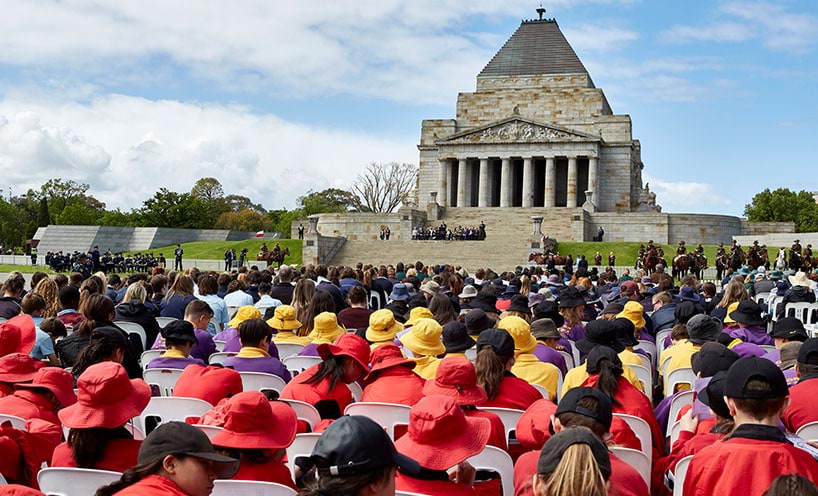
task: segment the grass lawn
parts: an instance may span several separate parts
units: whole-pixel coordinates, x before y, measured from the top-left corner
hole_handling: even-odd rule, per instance
[[[18,271],[22,273],[28,273],[43,272],[49,274],[55,274],[51,269],[44,265],[39,265],[35,266],[25,265],[0,264],[0,273],[6,273],[14,271]]]
[[[630,266],[634,265],[641,243],[635,242],[558,242],[557,249],[562,255],[571,254],[576,258],[577,255],[585,255],[592,265],[595,253],[599,251],[603,258],[603,265],[607,264],[607,256],[612,250],[616,257],[616,264],[622,266]],[[718,245],[703,245],[709,266],[715,266],[715,258]],[[675,255],[677,245],[656,244],[661,246],[669,263]],[[770,262],[774,263],[777,253],[777,248],[768,248]],[[697,244],[687,244],[688,253],[696,249]],[[729,243],[724,246],[729,251]],[[741,247],[747,252],[747,246]]]
[[[184,259],[223,260],[225,251],[231,248],[235,249],[237,256],[243,248],[247,248],[250,265],[254,262],[264,240],[260,239],[252,239],[239,241],[212,241],[183,243]],[[301,264],[302,256],[302,241],[297,239],[283,239],[277,241],[282,249],[289,248],[290,254],[285,259],[285,264]],[[173,255],[176,245],[171,245],[143,251],[141,253],[148,252],[157,256],[162,252],[168,261],[168,266],[171,267],[173,263]],[[268,248],[271,249],[275,246],[276,240],[266,240]]]

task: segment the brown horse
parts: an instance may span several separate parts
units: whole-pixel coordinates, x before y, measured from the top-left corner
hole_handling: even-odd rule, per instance
[[[264,260],[267,264],[269,268],[276,262],[279,269],[284,262],[286,256],[290,254],[289,248],[286,247],[282,249],[277,251],[273,250],[266,253],[260,253],[258,257],[260,260]]]
[[[675,258],[672,263],[672,277],[675,279],[684,277],[695,265],[695,261],[690,254],[684,254],[686,255],[681,255]]]
[[[765,266],[765,268],[769,268],[769,261],[768,257],[765,257],[766,251],[763,254],[761,249],[757,250],[750,250],[748,257],[748,264],[750,268],[755,269],[760,266]]]
[[[648,274],[655,272],[657,264],[661,263],[661,259],[658,254],[657,250],[654,248],[646,252],[643,258],[642,265]]]

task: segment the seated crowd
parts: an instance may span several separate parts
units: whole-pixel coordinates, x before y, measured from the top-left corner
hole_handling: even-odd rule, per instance
[[[810,317],[788,316],[787,302],[815,303],[816,274],[779,275],[772,285],[764,269],[737,274],[722,286],[687,276],[677,285],[665,274],[618,277],[610,268],[600,273],[518,268],[504,273],[419,263],[390,266],[245,268],[219,274],[199,271],[135,273],[123,280],[117,276],[35,273],[27,289],[24,276],[13,272],[3,284],[0,300],[0,474],[10,485],[0,485],[0,494],[41,494],[37,476],[43,466],[109,470],[123,475],[98,489],[96,495],[218,495],[219,479],[277,483],[303,495],[503,495],[571,496],[634,495],[818,495],[818,412],[810,400],[818,392],[818,343]],[[156,420],[151,406],[166,396],[195,399],[202,409],[173,421]],[[406,415],[393,425],[377,415],[374,402]],[[176,380],[167,391],[152,376],[171,373]],[[310,438],[311,450],[287,453],[289,448]],[[761,305],[753,295],[766,295],[775,293]],[[257,388],[249,379],[266,378]]]

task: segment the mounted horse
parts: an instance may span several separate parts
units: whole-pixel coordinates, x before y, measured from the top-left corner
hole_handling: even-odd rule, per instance
[[[716,266],[717,280],[721,281],[723,277],[724,273],[725,273],[729,266],[729,256],[725,253],[716,258],[715,264]]]
[[[266,253],[262,252],[257,255],[257,260],[262,260],[266,262],[268,267],[271,267],[276,262],[279,269],[284,262],[286,256],[290,254],[289,248],[285,247],[284,249],[274,249]]]
[[[656,266],[662,262],[662,260],[659,256],[658,251],[654,248],[650,248],[645,254],[642,260],[642,265],[645,270],[647,274],[651,274],[656,271]]]
[[[755,269],[760,266],[764,266],[765,268],[769,268],[769,259],[765,249],[757,248],[759,249],[750,249],[748,255],[748,264],[751,268]]]
[[[690,254],[681,255],[675,258],[672,263],[672,277],[681,279],[689,273],[700,279],[703,271],[707,268],[707,261],[706,256],[689,253]]]

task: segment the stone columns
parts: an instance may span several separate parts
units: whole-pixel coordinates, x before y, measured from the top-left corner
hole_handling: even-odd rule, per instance
[[[490,172],[489,171],[489,162],[488,158],[480,158],[479,167],[479,180],[478,203],[478,207],[488,207],[490,203],[491,193],[491,187],[489,183]]]
[[[458,174],[457,197],[457,207],[463,207],[468,206],[467,187],[467,160],[464,158],[460,158],[458,162]]]
[[[449,166],[449,159],[440,159],[439,162],[438,188],[438,192],[437,196],[439,200],[439,205],[443,207],[448,206],[449,192],[448,188]]]
[[[522,207],[533,207],[533,170],[532,157],[524,157],[523,162],[522,196]]]
[[[552,157],[546,157],[545,180],[544,207],[555,207],[556,190],[555,188],[556,178],[556,174],[555,159]]]
[[[578,173],[577,166],[577,157],[568,157],[567,198],[567,208],[575,208],[577,205],[577,177]]]
[[[591,191],[595,194],[599,193],[598,192],[597,184],[598,176],[598,157],[589,157],[588,188]],[[597,201],[591,201],[595,206],[598,202],[598,198]]]
[[[501,173],[500,202],[500,207],[512,207],[512,193],[513,183],[511,175],[512,170],[511,167],[511,162],[509,157],[502,158]]]

